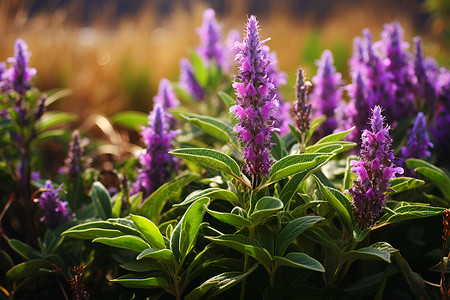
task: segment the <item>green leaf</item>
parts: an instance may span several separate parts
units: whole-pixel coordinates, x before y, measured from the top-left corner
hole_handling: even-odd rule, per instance
[[[309,229],[304,232],[304,236],[316,243],[317,243],[326,247],[337,253],[341,252],[340,251],[340,250],[336,243],[327,232],[317,227],[310,227]]]
[[[252,224],[249,220],[239,215],[231,213],[219,212],[207,209],[206,211],[212,216],[220,221],[228,224],[234,226],[239,229],[247,227],[250,227]]]
[[[399,177],[395,178],[390,181],[391,187],[395,192],[396,193],[412,189],[419,187],[424,184],[424,181],[419,179],[407,177]]]
[[[53,103],[65,97],[72,95],[72,91],[69,89],[59,89],[48,92],[47,91],[48,96],[45,100],[45,104],[47,107],[51,105]]]
[[[283,208],[283,202],[279,199],[274,197],[266,196],[258,200],[256,204],[253,212],[250,216],[250,219],[253,224],[256,225],[264,223],[269,217],[275,214],[275,213]]]
[[[197,237],[203,218],[205,211],[205,206],[209,201],[209,199],[205,197],[197,200],[193,203],[190,206],[185,213],[181,220],[180,245],[180,253],[181,257],[185,257],[193,248],[196,242]]]
[[[142,203],[143,197],[143,193],[141,192],[137,192],[139,193],[130,196],[128,200],[130,204],[130,209],[129,207],[130,213],[138,213],[140,204]]]
[[[192,50],[191,53],[191,61],[194,71],[194,75],[198,82],[202,87],[206,87],[208,82],[208,70],[207,68],[203,62],[202,58],[198,55],[196,51]]]
[[[44,140],[50,138],[59,138],[67,134],[67,133],[65,130],[61,129],[57,129],[53,130],[47,130],[38,134],[36,138],[36,139],[33,140],[32,145],[36,143],[39,143]]]
[[[371,247],[365,247],[357,250],[353,250],[343,253],[341,257],[341,263],[349,261],[360,260],[381,260],[385,261],[389,263],[391,262],[391,254],[388,252],[383,251],[377,248]]]
[[[273,164],[270,170],[270,177],[269,182],[272,183],[277,181],[288,176],[296,174],[305,170],[319,165],[331,157],[334,154],[315,153],[317,154],[300,154],[290,155],[285,157]]]
[[[134,111],[124,111],[116,114],[115,114],[111,117],[112,121],[128,129],[136,130],[136,131],[140,132],[142,126],[146,126],[148,122],[148,114],[142,113],[144,112]]]
[[[300,234],[318,222],[325,219],[319,216],[306,216],[295,219],[287,224],[281,231],[278,236],[276,240],[275,247],[275,254],[282,257],[284,253],[291,242]]]
[[[101,221],[96,222],[92,222],[75,226],[63,232],[62,235],[68,236],[73,238],[84,239],[94,239],[100,237],[106,237],[111,238],[120,236],[125,234],[120,229],[109,222]]]
[[[276,131],[272,131],[271,136],[271,141],[272,145],[270,148],[270,152],[272,156],[275,160],[279,160],[288,155],[285,148],[284,142],[281,138]]]
[[[13,268],[9,270],[6,274],[7,279],[13,282],[15,282],[21,279],[31,276],[37,272],[44,268],[47,269],[53,269],[52,263],[50,261],[43,259],[36,259],[27,261],[14,266]]]
[[[425,299],[427,295],[424,281],[420,275],[412,271],[411,267],[410,267],[408,262],[404,259],[400,253],[400,251],[393,252],[393,257],[397,264],[400,268],[412,292],[416,299]]]
[[[434,183],[439,189],[442,193],[445,199],[450,200],[450,178],[444,171],[433,165],[429,163],[419,159],[409,159],[405,162],[408,168],[414,168],[414,171],[424,176]]]
[[[208,293],[208,300],[224,292],[239,283],[244,279],[248,277],[251,273],[257,269],[258,264],[254,264],[251,268],[244,273],[238,272],[228,272],[222,273],[211,278],[202,283],[202,284],[190,292],[185,298],[187,300],[193,300],[200,299]]]
[[[109,193],[105,187],[99,182],[97,181],[93,183],[91,195],[96,211],[98,215],[101,219],[105,220],[111,217],[112,215],[111,201]]]
[[[180,173],[177,177],[161,186],[146,199],[144,201],[139,211],[139,215],[145,216],[155,223],[158,224],[159,219],[166,202],[170,199],[170,195],[181,189],[191,182],[198,178],[200,176],[190,173]]]
[[[426,217],[430,217],[442,214],[445,208],[436,207],[425,205],[416,204],[402,203],[402,205],[398,207],[393,210],[389,211],[380,218],[377,226],[373,227],[372,230],[376,229],[389,224],[396,223],[401,221],[422,218]]]
[[[175,227],[172,232],[170,238],[170,248],[174,254],[175,258],[176,256],[177,261],[180,261],[181,256],[180,249],[180,239],[182,223],[181,220]]]
[[[201,190],[197,190],[193,192],[186,197],[184,201],[178,204],[174,204],[173,206],[181,206],[189,204],[203,197],[207,197],[210,198],[210,201],[217,199],[218,199],[226,200],[235,206],[239,204],[239,199],[236,195],[236,194],[231,191],[223,189],[217,188],[207,188],[209,189]]]
[[[30,260],[43,258],[42,254],[38,251],[34,249],[30,246],[20,241],[15,239],[12,239],[8,241],[9,246],[15,251],[27,260]]]
[[[190,123],[196,126],[201,129],[208,134],[224,142],[229,142],[237,146],[237,140],[233,134],[233,129],[231,125],[225,122],[213,117],[199,115],[192,113],[187,113],[185,112],[179,115],[181,117]]]
[[[320,262],[304,253],[291,252],[283,257],[278,256],[274,256],[274,260],[278,265],[283,266],[288,266],[296,268],[301,268],[321,272],[325,272],[324,268]]]
[[[333,153],[337,154],[343,152],[352,148],[356,146],[356,143],[351,142],[339,141],[337,142],[317,143],[313,145],[308,147],[305,149],[305,153]]]
[[[225,173],[239,177],[240,175],[240,169],[238,163],[229,156],[221,152],[215,150],[203,148],[184,148],[171,151],[169,153],[180,158],[198,163],[206,167],[221,171]]]
[[[132,274],[127,274],[115,279],[110,280],[110,281],[115,282],[117,282],[126,287],[131,288],[142,288],[146,289],[151,288],[166,288],[170,287],[166,279],[159,277],[147,277],[139,276]]]
[[[149,248],[151,249],[146,249],[141,252],[137,257],[138,258],[135,259],[140,260],[144,258],[150,258],[155,260],[161,263],[168,264],[172,266],[176,266],[177,262],[175,257],[172,251],[168,249],[162,249],[158,250]]]
[[[37,123],[36,126],[37,130],[40,132],[44,131],[48,129],[57,125],[66,124],[75,121],[77,118],[76,114],[64,112],[50,111],[51,112],[46,112]]]
[[[316,144],[324,144],[324,143],[340,141],[352,131],[356,128],[355,127],[354,125],[353,127],[345,131],[340,132],[331,134],[320,139]]]
[[[147,218],[141,216],[130,214],[131,219],[142,234],[151,247],[157,249],[165,249],[165,242],[163,237],[157,226]]]
[[[349,201],[343,194],[336,190],[329,187],[324,186],[320,180],[315,176],[313,176],[321,192],[332,208],[337,211],[337,212],[342,218],[345,224],[349,230],[353,230],[353,223],[348,209],[350,206],[345,204]]]
[[[113,203],[112,208],[112,217],[116,218],[120,217],[122,206],[122,201],[124,201],[124,195],[122,191],[121,191],[112,198]]]
[[[228,94],[222,91],[219,91],[218,94],[219,97],[225,105],[227,110],[228,112],[230,108],[230,107],[234,105],[236,102],[236,100]]]
[[[246,254],[254,258],[266,268],[270,273],[270,264],[272,260],[270,253],[266,249],[262,248],[259,241],[239,234],[233,235],[229,234],[225,234],[220,236],[214,237],[207,237],[215,243],[226,246],[235,250],[241,253]]]
[[[92,241],[102,243],[106,245],[114,247],[121,248],[138,252],[142,252],[144,250],[151,247],[150,246],[150,245],[146,243],[143,239],[136,236],[130,235],[122,235],[122,236],[110,238],[97,238]]]

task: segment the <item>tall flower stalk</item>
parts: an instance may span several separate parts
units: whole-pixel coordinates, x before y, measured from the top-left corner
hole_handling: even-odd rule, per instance
[[[293,116],[297,130],[301,133],[300,149],[303,151],[305,150],[306,138],[306,132],[310,129],[311,117],[311,105],[307,96],[307,92],[308,86],[304,79],[304,74],[303,69],[299,68],[297,74],[296,84],[295,89],[295,94],[296,100],[295,100],[291,109],[291,112]]]
[[[389,134],[390,125],[384,125],[384,118],[381,113],[381,107],[376,105],[372,111],[372,116],[370,120],[371,130],[364,130],[362,134],[361,158],[359,161],[351,160],[352,170],[356,176],[353,187],[347,191],[353,196],[354,213],[361,227],[365,228],[373,225],[376,220],[380,215],[388,197],[387,193],[390,189],[390,180],[394,178],[396,173],[403,174],[403,168],[394,166],[393,162],[394,156],[391,147],[392,143],[392,139]]]
[[[245,36],[242,43],[237,43],[236,46],[240,51],[236,56],[236,60],[239,64],[239,73],[236,77],[233,86],[237,95],[236,104],[230,108],[230,112],[234,113],[236,118],[240,122],[233,128],[237,133],[238,138],[243,144],[242,151],[244,159],[244,169],[248,174],[252,175],[254,186],[258,176],[264,176],[268,174],[271,166],[271,161],[269,148],[270,146],[271,132],[275,130],[274,125],[275,118],[274,113],[278,107],[278,103],[274,89],[275,87],[268,77],[268,73],[270,70],[270,60],[261,53],[261,43],[258,32],[259,30],[258,22],[255,16],[250,16],[247,23]]]
[[[217,22],[215,18],[215,11],[211,8],[205,10],[203,14],[203,23],[201,27],[197,28],[197,34],[199,35],[201,43],[196,49],[197,53],[205,60],[206,65],[210,66],[209,65],[211,61],[215,62],[216,66],[221,67],[223,66],[225,54],[225,50],[222,44],[222,31],[220,26]]]
[[[139,160],[142,168],[138,170],[139,173],[130,193],[131,195],[142,191],[144,200],[159,187],[170,179],[172,173],[175,171],[177,164],[176,158],[167,153],[171,150],[171,144],[173,139],[179,132],[179,130],[174,131],[169,129],[168,118],[168,114],[160,104],[156,104],[149,116],[148,128],[142,128],[142,134],[143,140],[146,146],[146,151],[140,155]]]

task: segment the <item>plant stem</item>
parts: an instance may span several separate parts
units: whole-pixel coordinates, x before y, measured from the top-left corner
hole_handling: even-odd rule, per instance
[[[246,279],[245,277],[242,281],[241,286],[241,288],[240,299],[243,300],[245,299]],[[249,261],[249,255],[247,254],[245,254],[244,262],[244,266],[243,273],[247,272]]]

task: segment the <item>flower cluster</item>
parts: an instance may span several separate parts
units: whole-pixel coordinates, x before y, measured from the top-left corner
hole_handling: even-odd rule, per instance
[[[56,228],[60,225],[72,219],[75,216],[68,210],[68,202],[61,200],[61,196],[58,192],[62,190],[61,187],[54,189],[51,181],[47,180],[45,184],[45,188],[44,190],[38,199],[33,200],[38,203],[43,213],[43,215],[40,220],[46,224],[48,228],[52,230]]]
[[[209,65],[210,61],[214,61],[217,67],[222,67],[223,65],[225,54],[225,50],[222,44],[222,36],[221,29],[215,18],[215,11],[212,9],[206,9],[203,14],[203,22],[202,26],[197,29],[197,34],[199,35],[201,44],[196,49],[197,53],[205,60],[206,65]]]
[[[311,109],[311,105],[307,97],[307,92],[308,87],[304,80],[304,73],[300,67],[298,70],[295,89],[296,99],[294,102],[291,110],[292,112],[296,127],[302,134],[309,130],[311,121],[311,115],[310,117]]]
[[[427,134],[426,129],[426,125],[424,115],[421,111],[417,116],[412,129],[408,131],[408,139],[406,144],[401,150],[402,156],[404,161],[409,158],[426,158],[431,156],[430,150],[429,152],[427,147],[433,147],[433,145],[430,141]]]
[[[312,110],[313,116],[317,118],[325,115],[328,119],[320,126],[319,133],[320,136],[324,136],[332,133],[337,128],[338,122],[335,116],[335,110],[338,106],[342,97],[342,90],[338,88],[342,84],[341,74],[336,72],[336,69],[333,64],[333,58],[331,53],[329,50],[325,50],[322,54],[321,59],[317,61],[318,69],[317,74],[311,79],[314,84],[314,88],[310,96],[312,105]]]
[[[176,170],[176,158],[168,154],[171,149],[171,143],[173,139],[180,131],[169,130],[168,119],[168,114],[160,104],[156,104],[149,116],[148,128],[142,128],[142,134],[143,140],[146,146],[146,152],[141,154],[139,158],[142,168],[138,170],[138,175],[135,182],[132,187],[131,194],[142,192],[145,199],[154,191],[164,183],[170,179],[172,172]]]
[[[159,85],[158,93],[153,99],[153,103],[156,104],[162,105],[162,107],[166,110],[170,108],[177,107],[180,103],[175,94],[173,90],[173,88],[169,80],[165,78],[164,78],[160,80]],[[170,129],[171,129],[175,128],[176,122],[175,118],[171,115],[168,116],[169,120]]]
[[[230,108],[230,112],[234,113],[239,122],[234,128],[237,133],[239,140],[244,143],[242,150],[245,162],[244,170],[253,175],[259,175],[263,176],[268,174],[271,165],[269,152],[271,132],[275,130],[274,125],[274,113],[278,107],[278,101],[277,101],[273,83],[269,80],[268,75],[271,61],[262,54],[261,43],[258,32],[259,28],[258,23],[255,16],[250,16],[247,23],[246,32],[243,43],[236,44],[240,51],[236,56],[239,66],[239,72],[233,85],[237,95],[236,104]]]
[[[76,180],[81,173],[82,173],[84,168],[82,160],[83,153],[84,151],[81,142],[80,134],[78,130],[74,130],[72,134],[72,139],[69,145],[68,157],[65,160],[65,165],[67,173],[72,180]]]
[[[352,169],[356,176],[353,187],[347,191],[353,196],[353,205],[355,209],[355,214],[361,227],[371,226],[380,214],[388,197],[385,193],[390,190],[390,180],[394,177],[396,173],[403,174],[403,168],[394,166],[393,161],[394,157],[391,149],[392,140],[388,133],[390,126],[384,126],[384,118],[381,113],[381,106],[375,106],[373,110],[373,114],[370,120],[371,126],[371,130],[364,130],[361,137],[362,141],[361,158],[359,161],[351,161]]]
[[[180,61],[180,75],[179,77],[180,87],[187,91],[189,94],[197,100],[202,100],[205,94],[205,91],[197,80],[194,73],[194,69],[192,65],[187,58],[182,58]]]

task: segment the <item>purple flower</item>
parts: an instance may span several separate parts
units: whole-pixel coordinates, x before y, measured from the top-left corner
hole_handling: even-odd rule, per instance
[[[392,140],[389,133],[390,126],[383,124],[384,118],[381,114],[381,107],[376,105],[372,111],[373,114],[370,120],[371,126],[371,130],[364,130],[361,137],[362,141],[361,153],[361,159],[358,161],[351,161],[352,169],[356,176],[353,187],[347,191],[353,196],[353,205],[355,209],[354,213],[357,218],[359,224],[364,228],[372,225],[379,216],[383,208],[388,197],[386,192],[390,190],[390,180],[395,177],[396,173],[403,174],[403,168],[394,166],[393,161],[394,157],[391,148]]]
[[[203,14],[203,22],[201,27],[197,28],[197,33],[200,37],[201,45],[197,47],[197,53],[204,59],[206,64],[208,65],[212,59],[218,67],[222,67],[225,53],[221,42],[222,38],[221,29],[215,18],[215,11],[211,8],[205,10]]]
[[[401,153],[405,159],[410,158],[426,158],[431,156],[431,153],[427,149],[433,146],[428,137],[426,130],[426,125],[424,115],[422,112],[419,112],[413,126],[412,130],[409,130],[407,134],[408,138],[406,145],[402,148]]]
[[[50,230],[52,230],[56,228],[60,225],[72,219],[75,216],[68,210],[68,202],[61,200],[61,196],[58,191],[63,191],[60,187],[55,190],[50,180],[47,180],[45,184],[45,189],[42,193],[38,199],[33,200],[38,203],[43,213],[43,215],[40,220],[45,223]]]
[[[341,74],[336,72],[336,69],[333,64],[333,58],[331,53],[329,50],[325,50],[322,54],[321,59],[316,62],[318,66],[317,75],[312,78],[314,88],[310,96],[312,108],[313,117],[317,118],[325,115],[328,119],[322,124],[319,131],[321,136],[325,136],[332,133],[337,127],[337,120],[335,117],[335,110],[340,102],[342,97],[342,91],[339,87],[342,83],[341,78]]]
[[[29,57],[31,56],[31,52],[28,51],[28,47],[22,39],[17,39],[15,43],[15,50],[14,57],[8,58],[8,62],[13,64],[11,68],[7,70],[7,77],[11,84],[14,90],[20,94],[24,94],[27,90],[31,88],[30,80],[36,73],[36,69],[28,67],[29,61]]]
[[[68,157],[65,160],[66,171],[70,178],[75,181],[80,175],[84,171],[84,167],[82,161],[83,152],[83,148],[81,142],[80,134],[78,130],[74,130],[72,134],[72,139],[69,145]]]
[[[236,56],[235,60],[239,63],[239,73],[236,77],[233,86],[237,95],[236,104],[230,108],[230,112],[234,113],[236,118],[240,122],[233,128],[237,133],[239,141],[243,142],[242,152],[245,159],[244,170],[254,176],[259,175],[264,176],[268,174],[271,164],[269,152],[271,132],[275,130],[274,125],[274,114],[277,110],[278,104],[274,90],[274,84],[269,80],[268,75],[270,71],[271,64],[269,59],[264,57],[261,51],[261,43],[258,32],[259,28],[255,15],[249,17],[246,27],[246,32],[243,43],[237,43],[236,45],[240,51]]]
[[[4,62],[0,62],[0,92],[4,92],[9,90],[9,85],[10,85],[7,79],[7,70],[6,65]]]
[[[237,42],[238,44],[241,39],[240,33],[237,30],[233,29],[231,30],[230,30],[227,36],[225,44],[226,44],[225,60],[224,61],[223,68],[225,72],[230,73],[234,67],[235,63],[234,59],[236,55],[237,55],[239,50],[235,45]]]
[[[437,73],[434,69],[430,62],[425,61],[423,55],[421,39],[420,37],[416,37],[414,41],[416,46],[415,49],[415,55],[414,68],[416,79],[416,89],[419,100],[423,102],[432,114],[434,112],[433,108],[437,99],[437,90],[434,82],[435,80],[433,73]]]
[[[143,127],[141,132],[146,148],[146,152],[141,154],[139,158],[142,168],[138,170],[138,175],[130,193],[131,195],[142,191],[144,199],[146,198],[159,187],[170,179],[171,175],[176,169],[176,158],[167,153],[171,150],[171,144],[173,139],[180,131],[169,130],[168,119],[168,115],[161,104],[156,104],[149,116],[148,128]]]
[[[164,78],[160,80],[159,85],[158,93],[153,99],[154,104],[160,103],[166,111],[168,109],[170,108],[179,106],[180,103],[175,94],[173,90],[173,88],[169,80],[165,78]]]
[[[182,58],[180,62],[180,75],[179,79],[180,83],[180,87],[187,91],[190,94],[197,100],[203,99],[205,93],[203,89],[195,77],[193,67],[187,58]]]
[[[311,105],[307,96],[307,90],[308,86],[305,83],[304,78],[303,71],[300,67],[297,74],[295,94],[296,94],[296,99],[293,104],[291,111],[293,115],[296,127],[302,133],[308,131],[310,127],[311,119],[310,112],[311,114]]]

